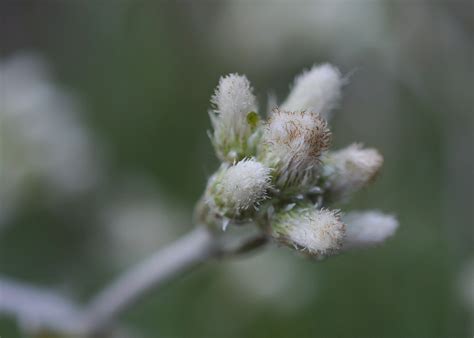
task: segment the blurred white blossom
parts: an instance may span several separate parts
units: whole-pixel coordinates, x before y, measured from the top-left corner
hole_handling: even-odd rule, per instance
[[[253,304],[257,301],[271,306],[272,310],[280,312],[289,312],[297,310],[314,300],[315,293],[317,293],[318,281],[307,267],[286,252],[272,247],[256,255],[250,256],[243,260],[230,261],[223,268],[225,273],[223,280],[225,283],[225,287],[234,290],[233,294],[238,295],[235,301],[244,302],[249,302]]]
[[[398,227],[398,221],[394,216],[385,214],[378,211],[368,211],[364,212],[350,212],[342,217],[343,220],[346,225],[346,236],[344,242],[344,249],[362,248],[371,247],[382,243],[391,236],[393,236]]]
[[[106,236],[105,243],[98,243],[101,252],[106,252],[109,260],[119,267],[128,265],[142,258],[178,237],[189,225],[189,216],[184,207],[166,197],[159,189],[155,187],[151,180],[143,176],[131,176],[110,192],[109,192],[99,213],[99,218],[105,227]]]
[[[471,333],[474,334],[474,258],[472,257],[466,261],[461,268],[461,270],[458,275],[458,279],[456,284],[457,290],[457,294],[461,299],[462,303],[466,305],[470,316]]]
[[[69,196],[87,191],[94,186],[100,176],[100,164],[90,134],[81,121],[77,102],[71,94],[57,86],[50,78],[48,68],[42,59],[33,54],[19,54],[0,61],[0,84],[1,88],[0,107],[0,201],[5,213],[13,209],[18,200],[39,186],[47,193],[51,195]]]
[[[464,265],[460,275],[459,283],[460,287],[460,293],[465,303],[469,307],[474,317],[474,259],[472,258]]]
[[[385,40],[387,29],[385,24],[386,14],[383,2],[329,1],[270,2],[269,1],[224,1],[220,9],[220,15],[217,14],[209,32],[209,42],[221,57],[235,61],[244,62],[250,67],[275,69],[275,65],[293,58],[310,55],[323,51],[335,52],[339,56],[350,56],[355,57],[370,48],[378,50],[387,47]]]

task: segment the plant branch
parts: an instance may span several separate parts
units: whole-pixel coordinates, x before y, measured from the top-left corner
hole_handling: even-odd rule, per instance
[[[59,332],[76,332],[81,330],[81,324],[78,320],[81,316],[82,310],[72,302],[62,295],[48,289],[29,285],[9,278],[0,277],[0,314],[5,314],[16,318],[22,329],[28,332],[34,332],[39,331],[45,328]]]
[[[96,296],[89,305],[85,307],[84,314],[88,333],[96,333],[107,329],[118,316],[150,291],[160,286],[174,277],[204,262],[217,253],[216,243],[211,233],[205,227],[198,227],[165,248],[157,252],[146,260],[125,273]]]
[[[212,258],[227,258],[251,251],[264,245],[268,241],[260,234],[246,237],[236,241],[231,245],[220,236],[201,226],[196,228],[168,246],[158,251],[141,263],[127,271],[106,287],[85,306],[81,307],[59,294],[46,289],[31,286],[11,280],[0,278],[0,314],[6,314],[17,318],[22,328],[29,332],[51,332],[81,336],[97,336],[107,332],[114,327],[116,319],[123,313],[150,292],[158,288],[172,279]]]

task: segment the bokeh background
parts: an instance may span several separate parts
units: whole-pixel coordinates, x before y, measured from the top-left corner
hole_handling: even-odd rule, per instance
[[[84,302],[119,272],[190,229],[192,208],[217,163],[207,136],[209,99],[220,75],[232,72],[245,73],[253,83],[264,113],[269,92],[283,100],[295,75],[315,63],[331,62],[351,77],[332,125],[335,148],[357,141],[378,148],[385,156],[384,170],[376,185],[358,194],[345,209],[376,209],[397,214],[401,225],[397,235],[381,248],[347,254],[317,264],[298,257],[289,251],[273,249],[232,262],[213,262],[158,291],[130,311],[123,320],[136,337],[274,337],[471,337],[474,332],[474,182],[473,21],[474,6],[472,1],[206,1],[147,1],[1,0],[0,5],[1,86],[0,127],[0,274],[55,289]],[[1,338],[22,337],[14,320],[0,317]],[[23,114],[10,113],[18,108]]]

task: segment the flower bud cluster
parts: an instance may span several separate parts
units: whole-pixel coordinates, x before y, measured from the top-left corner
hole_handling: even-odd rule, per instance
[[[224,230],[228,224],[255,223],[265,236],[311,257],[320,258],[336,254],[342,250],[373,246],[392,236],[398,225],[395,218],[378,212],[350,213],[345,216],[339,210],[329,209],[332,203],[343,202],[375,179],[383,163],[383,157],[374,149],[366,149],[357,143],[336,152],[329,151],[331,135],[327,120],[341,98],[341,89],[345,82],[337,68],[328,64],[313,67],[296,78],[293,88],[280,108],[275,108],[266,121],[261,119],[257,111],[257,104],[251,85],[245,76],[231,74],[221,78],[211,101],[213,109],[210,113],[213,131],[210,136],[218,157],[222,162],[221,166],[209,180],[201,205],[199,219],[211,226],[221,225]]]

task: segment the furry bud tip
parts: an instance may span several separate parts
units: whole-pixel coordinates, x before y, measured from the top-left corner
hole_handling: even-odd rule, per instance
[[[272,235],[277,241],[301,251],[311,256],[320,258],[337,253],[342,246],[345,234],[345,224],[342,222],[338,211],[323,209],[318,210],[311,206],[306,207],[298,207],[288,212],[281,212],[275,216],[272,226]]]
[[[252,155],[251,149],[256,146],[248,143],[259,124],[259,117],[257,113],[257,105],[253,90],[248,79],[244,76],[236,74],[230,74],[220,78],[219,83],[211,100],[214,109],[210,113],[211,121],[214,129],[214,133],[211,138],[217,153],[220,159],[231,163],[246,156]]]
[[[218,215],[234,219],[238,219],[247,217],[254,213],[260,204],[267,196],[267,192],[270,187],[271,178],[270,175],[271,170],[253,159],[245,159],[229,167],[224,165],[210,181],[207,202],[210,207],[215,210]]]
[[[319,164],[319,158],[322,152],[328,149],[331,135],[325,120],[321,118],[318,114],[310,112],[291,112],[275,109],[264,129],[263,138],[263,150],[261,155],[264,159],[264,163],[275,169],[275,181],[277,186],[281,188],[300,184],[311,176],[313,170],[311,170]]]
[[[293,87],[286,101],[282,104],[281,108],[285,110],[295,111],[308,110],[318,113],[327,120],[329,119],[331,110],[337,106],[341,98],[341,89],[345,82],[341,75],[340,71],[335,67],[329,64],[314,65],[309,71],[306,71],[296,77]]]
[[[363,149],[361,144],[353,144],[348,147],[338,151],[328,154],[324,162],[325,166],[323,171],[328,187],[329,199],[334,202],[347,200],[353,193],[364,187],[374,180],[383,165],[383,157],[376,149],[368,148]]]

